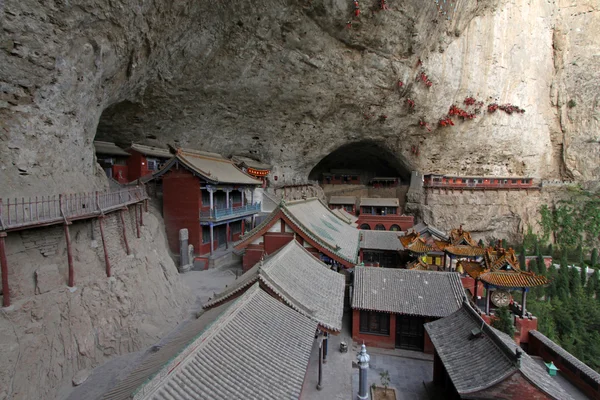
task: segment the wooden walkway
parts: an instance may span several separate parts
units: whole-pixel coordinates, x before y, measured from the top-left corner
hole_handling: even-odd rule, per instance
[[[68,227],[73,221],[98,218],[104,251],[107,277],[111,276],[110,264],[107,252],[103,226],[103,219],[105,215],[112,212],[119,211],[123,229],[123,239],[128,255],[130,251],[127,239],[123,212],[134,206],[137,232],[137,237],[140,238],[140,225],[143,225],[143,208],[141,203],[145,201],[146,211],[148,198],[145,188],[140,186],[113,191],[55,195],[24,198],[0,199],[0,261],[2,284],[3,306],[10,307],[10,293],[8,279],[8,264],[5,246],[5,239],[10,232],[60,224],[64,226],[69,268],[68,286],[74,287],[74,273],[70,234]]]

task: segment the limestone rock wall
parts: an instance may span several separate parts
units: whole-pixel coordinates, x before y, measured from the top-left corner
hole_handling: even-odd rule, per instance
[[[141,239],[136,238],[133,214],[126,213],[125,223],[132,254],[127,257],[122,239],[122,227],[117,213],[106,218],[104,226],[112,269],[112,278],[106,278],[102,244],[97,220],[93,226],[89,221],[75,222],[70,228],[73,245],[76,290],[72,291],[66,286],[68,276],[66,246],[62,227],[42,228],[21,233],[9,233],[7,243],[12,307],[0,310],[0,399],[54,399],[62,386],[71,385],[71,380],[78,371],[92,368],[115,356],[139,350],[157,341],[187,316],[194,297],[182,282],[176,268],[166,250],[165,238],[161,220],[151,213],[145,213]]]
[[[94,161],[91,143],[96,133],[104,139],[190,146],[227,154],[243,152],[271,163],[288,178],[304,177],[321,158],[345,143],[371,138],[391,150],[408,169],[469,174],[524,174],[547,178],[571,177],[583,181],[596,179],[598,171],[597,71],[596,60],[600,22],[596,0],[457,0],[451,4],[424,0],[388,1],[390,10],[378,11],[378,2],[361,2],[362,12],[347,29],[353,10],[350,0],[267,0],[256,3],[238,0],[218,2],[184,0],[145,2],[134,0],[103,1],[92,0],[37,2],[33,0],[7,0],[1,4],[2,40],[0,44],[0,142],[2,196],[18,192],[27,195],[50,183],[58,192],[88,189],[104,185]],[[525,115],[487,114],[449,128],[436,128],[437,122],[454,102],[460,105],[467,95],[485,102],[511,103],[527,109]],[[430,88],[414,79],[423,70],[434,84]],[[421,118],[434,128],[431,133],[418,124]],[[405,105],[406,97],[415,100],[414,111]]]

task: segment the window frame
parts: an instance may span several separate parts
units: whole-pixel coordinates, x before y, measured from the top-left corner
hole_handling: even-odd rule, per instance
[[[388,313],[364,310],[360,310],[359,319],[359,332],[364,334],[384,336],[390,336],[390,314]],[[379,328],[376,329],[372,328],[375,322]]]

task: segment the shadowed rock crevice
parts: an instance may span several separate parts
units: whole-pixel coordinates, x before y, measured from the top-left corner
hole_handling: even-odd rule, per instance
[[[317,165],[309,172],[309,179],[314,180],[320,180],[323,174],[331,171],[340,169],[361,171],[361,176],[372,178],[376,176],[381,177],[399,177],[406,182],[410,179],[410,168],[405,161],[399,158],[389,150],[375,141],[366,140],[343,145],[319,161]]]

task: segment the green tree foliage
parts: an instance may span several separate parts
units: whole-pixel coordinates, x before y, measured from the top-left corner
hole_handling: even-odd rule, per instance
[[[523,249],[518,256],[519,261],[519,265],[521,269],[521,270],[525,271],[527,269],[526,266],[526,259],[525,252]]]
[[[585,266],[581,266],[580,269],[580,273],[581,287],[585,287],[587,282],[587,271],[586,273],[587,267]]]
[[[554,256],[553,247],[554,246],[550,243],[548,246],[547,251],[547,255],[552,256]]]
[[[598,264],[598,250],[597,248],[593,248],[591,255],[591,265],[592,267],[596,267]]]
[[[501,331],[511,336],[512,337],[515,329],[512,314],[508,309],[508,307],[501,307],[495,310],[495,316],[496,318],[492,320],[492,326]]]
[[[537,264],[537,259],[531,259],[529,263],[529,271],[535,273],[535,274],[539,274],[539,270]]]
[[[584,258],[583,248],[581,244],[581,242],[577,247],[576,252],[577,262],[579,266],[583,266],[585,265]]]
[[[485,245],[483,241],[483,239],[480,239],[478,243],[479,247],[483,247],[481,248],[485,247]]]
[[[559,344],[568,351],[595,370],[600,372],[600,308],[600,270],[594,270],[594,274],[588,278],[583,286],[581,270],[567,266],[565,255],[561,259],[561,267],[558,271],[554,265],[549,268],[547,275],[551,282],[545,289],[545,296],[535,295],[528,297],[528,310],[538,318],[538,330]],[[531,292],[536,293],[535,289]]]
[[[588,192],[582,191],[573,195],[569,201],[563,201],[551,208],[544,204],[540,209],[540,213],[541,217],[540,222],[543,232],[543,240],[548,241],[552,235],[560,248],[574,248],[583,243],[592,243],[600,234],[600,197]]]
[[[507,249],[508,248],[507,241],[506,239],[502,239],[501,242],[502,247],[505,249]]]

